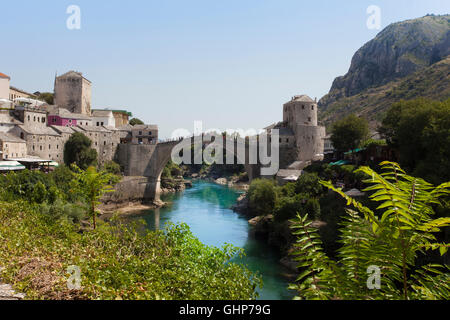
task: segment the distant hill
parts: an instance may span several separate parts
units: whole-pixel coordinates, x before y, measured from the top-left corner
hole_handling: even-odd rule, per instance
[[[374,123],[382,118],[383,114],[392,103],[401,99],[411,99],[419,97],[427,97],[442,100],[450,97],[450,15],[436,16],[430,15],[422,18],[396,23],[387,27],[372,40],[359,49],[354,56],[348,73],[344,76],[336,78],[329,93],[319,101],[320,119],[328,124],[352,112],[365,116]]]

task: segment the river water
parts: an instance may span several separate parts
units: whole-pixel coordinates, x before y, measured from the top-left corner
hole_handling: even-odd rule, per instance
[[[264,241],[249,236],[249,225],[246,218],[241,216],[229,209],[235,203],[241,192],[237,190],[205,181],[198,181],[193,183],[193,187],[184,191],[185,192],[162,196],[162,200],[171,204],[163,208],[145,211],[132,219],[146,219],[148,229],[162,229],[167,222],[179,223],[183,222],[189,225],[193,234],[205,244],[220,247],[226,243],[232,244],[244,249],[246,256],[240,259],[236,257],[235,262],[244,263],[250,270],[259,272],[263,280],[263,287],[258,289],[260,300],[278,300],[293,299],[294,293],[287,289],[289,281],[286,277],[289,271],[279,264],[280,255]]]

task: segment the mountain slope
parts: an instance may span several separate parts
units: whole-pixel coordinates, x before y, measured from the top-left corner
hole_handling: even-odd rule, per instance
[[[441,61],[450,55],[450,15],[436,16],[431,15],[393,24],[384,29],[374,38],[357,51],[353,57],[351,65],[347,74],[334,80],[330,92],[319,101],[324,121],[331,108],[338,112],[342,111],[339,106],[343,108],[347,106],[345,101],[360,94],[370,94],[371,90],[378,89],[387,84],[398,85],[397,81],[407,77],[418,72],[423,71],[437,62]],[[441,68],[446,68],[441,65],[438,69],[428,71],[433,73],[442,71]],[[427,82],[423,79],[415,79],[423,85]]]
[[[366,118],[372,122],[371,127],[375,127],[375,123],[381,121],[388,108],[395,102],[403,99],[408,100],[420,97],[423,97],[441,101],[450,98],[450,55],[444,59],[426,68],[416,72],[402,79],[394,81],[384,85],[367,89],[357,94],[350,97],[343,97],[329,104],[326,110],[321,110],[320,118],[325,124],[329,124],[351,113],[355,113]]]

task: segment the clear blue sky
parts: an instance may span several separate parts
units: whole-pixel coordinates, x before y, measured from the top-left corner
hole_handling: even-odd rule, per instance
[[[450,12],[450,0],[342,0],[295,1],[291,0],[193,0],[125,1],[109,0],[81,1],[47,0],[33,1],[16,0],[0,2],[0,38],[2,43],[0,71],[11,76],[11,84],[28,91],[52,91],[55,72],[60,74],[72,69],[83,72],[86,77],[93,82],[93,107],[126,108],[146,122],[158,124],[162,137],[169,136],[175,128],[185,128],[193,132],[193,120],[203,120],[205,128],[260,128],[282,119],[282,104],[294,95],[303,93],[319,98],[328,92],[334,78],[347,72],[353,53],[380,31],[366,28],[368,5],[377,5],[381,8],[382,28],[393,22],[424,16],[428,13],[443,14]],[[68,30],[66,9],[71,3],[81,7],[81,30]]]

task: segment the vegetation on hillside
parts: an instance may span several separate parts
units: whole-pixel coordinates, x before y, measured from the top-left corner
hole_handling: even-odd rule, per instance
[[[228,244],[221,248],[206,246],[194,237],[186,225],[171,225],[166,230],[157,232],[144,231],[143,225],[123,225],[117,217],[110,222],[95,221],[96,229],[91,228],[86,219],[95,217],[97,201],[105,189],[110,189],[118,178],[102,171],[98,173],[92,166],[86,171],[79,169],[73,171],[64,165],[48,174],[37,171],[24,171],[0,176],[0,255],[1,277],[3,281],[13,284],[16,290],[25,293],[28,299],[215,299],[239,300],[257,298],[256,288],[261,285],[260,278],[242,265],[228,262],[243,251]],[[67,287],[74,275],[67,271],[70,265],[80,269],[80,290]]]
[[[425,99],[418,99],[410,101],[402,101],[393,105],[389,110],[380,128],[380,132],[384,135],[388,144],[398,152],[399,162],[405,169],[412,173],[436,184],[450,180],[450,99],[443,102],[433,101]]]
[[[351,114],[346,117],[338,121],[333,124],[332,129],[331,140],[335,149],[339,152],[345,152],[350,150],[354,150],[362,146],[362,143],[368,139],[369,133],[369,127],[367,122],[364,118],[360,118],[353,114]]]

